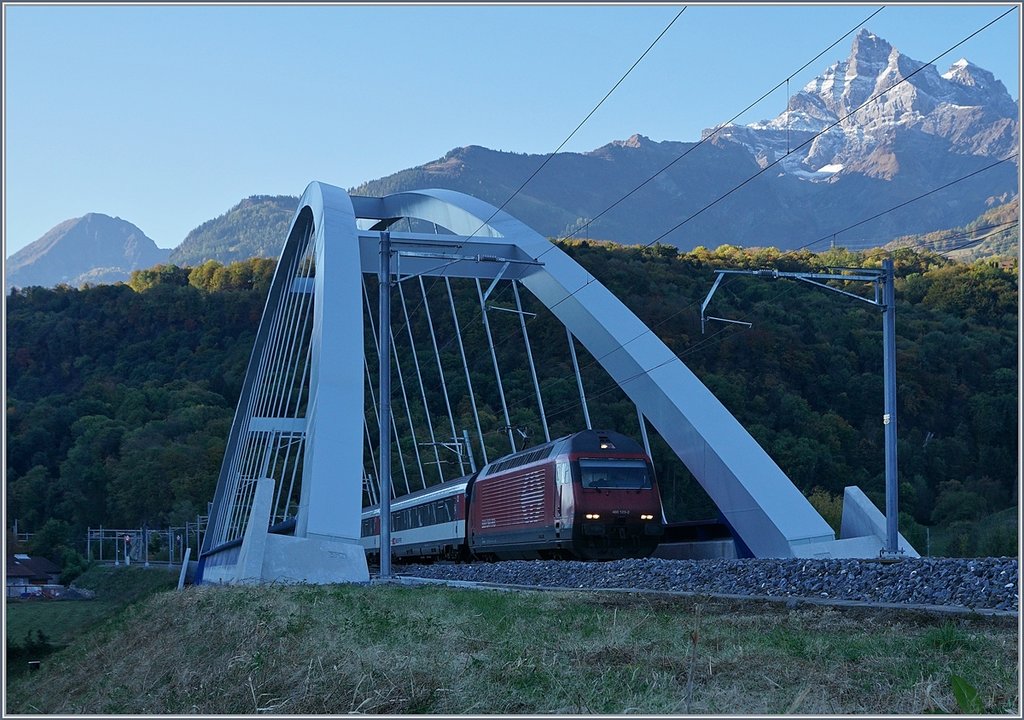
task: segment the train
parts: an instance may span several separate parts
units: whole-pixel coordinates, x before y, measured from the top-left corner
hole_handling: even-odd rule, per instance
[[[648,557],[654,550],[665,531],[665,516],[651,458],[637,442],[622,433],[606,430],[584,430],[494,460],[470,475],[440,483],[391,501],[391,553],[394,562],[409,562],[535,559],[613,560],[628,557]],[[365,507],[361,518],[361,540],[369,562],[380,562],[380,506]]]

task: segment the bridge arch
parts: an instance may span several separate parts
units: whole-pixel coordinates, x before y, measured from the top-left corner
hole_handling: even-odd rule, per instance
[[[756,557],[831,556],[875,556],[878,549],[872,524],[878,511],[861,494],[854,499],[863,521],[841,541],[768,454],[675,354],[603,285],[553,243],[507,213],[471,196],[445,189],[412,190],[379,198],[351,196],[339,188],[313,181],[302,195],[271,285],[227,445],[201,559],[206,577],[224,580],[265,578],[313,581],[365,578],[366,567],[359,544],[363,440],[363,357],[351,349],[351,337],[363,337],[362,274],[376,273],[379,263],[379,231],[387,228],[406,252],[392,272],[413,275],[515,280],[533,294],[599,362],[705,489],[735,533]],[[433,224],[435,232],[398,232],[402,219]],[[442,247],[451,260],[439,264],[436,251]],[[496,256],[517,262],[479,262]]]

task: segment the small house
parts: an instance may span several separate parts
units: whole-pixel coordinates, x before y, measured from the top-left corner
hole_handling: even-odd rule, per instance
[[[11,598],[46,595],[48,596],[57,595],[63,588],[59,583],[61,571],[60,567],[45,558],[19,554],[7,555],[5,570],[6,597]]]

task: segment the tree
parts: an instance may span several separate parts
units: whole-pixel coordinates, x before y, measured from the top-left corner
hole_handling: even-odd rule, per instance
[[[161,285],[184,286],[189,283],[189,272],[187,268],[181,268],[172,264],[162,264],[149,269],[133,271],[127,284],[137,292],[142,292]]]
[[[29,547],[31,554],[45,557],[58,562],[62,560],[64,551],[70,548],[72,544],[72,527],[66,522],[59,519],[51,518],[44,523],[32,537],[29,543]]]

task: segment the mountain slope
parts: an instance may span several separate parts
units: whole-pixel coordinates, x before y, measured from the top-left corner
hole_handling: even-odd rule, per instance
[[[951,258],[968,262],[986,257],[1007,258],[1017,258],[1020,252],[1019,197],[1014,197],[1010,202],[995,207],[964,226],[922,235],[899,237],[887,246],[892,248],[905,247],[942,253]]]
[[[627,242],[646,241],[715,198],[717,188],[736,185],[757,171],[757,165],[742,148],[668,141],[656,142],[636,134],[625,141],[616,141],[587,153],[561,153],[552,158],[543,171],[507,204],[504,210],[546,236],[564,236],[583,228],[578,237],[597,237]],[[544,160],[543,156],[496,151],[477,146],[457,148],[434,162],[361,185],[350,192],[357,195],[381,195],[408,189],[436,187],[452,189],[473,195],[500,207]],[[705,236],[734,213],[732,208],[714,208],[686,227],[686,237],[695,238],[689,245],[712,244]],[[673,166],[645,188],[589,226],[585,225],[602,211],[686,151],[688,161]],[[760,224],[737,218],[734,227],[751,232]],[[759,179],[751,184],[771,197],[775,189]],[[776,228],[787,229],[790,225],[786,218],[777,218]],[[737,244],[755,244],[733,236],[730,240]]]
[[[90,213],[82,217],[68,220],[57,225],[39,239],[7,258],[5,270],[5,290],[9,291],[11,287],[52,286],[62,282],[74,286],[87,282],[104,283],[126,280],[132,270],[149,267],[167,260],[171,251],[160,248],[136,226],[126,220],[97,213]]]
[[[287,232],[298,204],[298,198],[293,196],[277,196],[255,195],[243,200],[225,213],[204,223],[190,232],[182,243],[171,253],[170,260],[179,265],[197,266],[208,260],[216,260],[224,263],[256,257],[278,257],[285,240]]]

